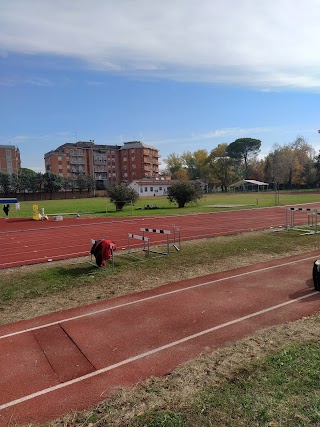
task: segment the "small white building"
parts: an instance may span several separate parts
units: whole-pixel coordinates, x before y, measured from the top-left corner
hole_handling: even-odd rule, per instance
[[[161,196],[167,196],[167,189],[177,182],[173,180],[145,180],[136,180],[131,182],[127,187],[134,189],[138,193],[140,197]]]

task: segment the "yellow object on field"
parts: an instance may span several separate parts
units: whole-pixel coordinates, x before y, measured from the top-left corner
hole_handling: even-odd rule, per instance
[[[36,220],[40,220],[39,208],[38,204],[33,204],[33,219]]]

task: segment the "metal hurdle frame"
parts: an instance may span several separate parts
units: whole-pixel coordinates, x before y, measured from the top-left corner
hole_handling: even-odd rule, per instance
[[[180,228],[174,225],[173,228],[173,237],[174,235],[173,247],[178,251],[182,250],[181,249],[181,243],[180,232]],[[178,235],[178,241],[177,243],[176,239]],[[178,246],[177,244],[178,242]]]
[[[143,247],[142,251],[146,252],[146,257],[149,257],[150,253],[150,239],[147,237],[128,233],[128,250],[127,255],[140,261],[144,261],[142,259],[132,254],[137,252],[135,250],[134,253],[131,249],[130,243],[131,239],[135,239],[138,240],[143,241]]]
[[[147,228],[140,228],[140,232],[141,230],[144,238],[144,232],[148,232],[167,235],[166,236],[166,252],[162,252],[154,250],[150,250],[150,248],[149,247],[149,252],[150,252],[161,255],[169,255],[170,251],[169,236],[171,235],[171,231],[170,230],[166,230]],[[173,235],[174,237],[174,241],[173,245],[176,250],[180,252],[180,230],[179,228],[174,226],[174,231]],[[176,235],[178,235],[178,243],[176,240]]]
[[[302,231],[306,234],[314,234],[319,232],[318,229],[317,217],[319,213],[318,214],[318,209],[314,208],[306,208],[290,207],[286,209],[286,224],[285,229],[288,230]],[[295,227],[295,211],[305,211],[308,213],[307,224],[308,227],[313,227],[314,225],[314,230],[306,229],[301,227]],[[288,212],[290,212],[290,225],[288,222]]]

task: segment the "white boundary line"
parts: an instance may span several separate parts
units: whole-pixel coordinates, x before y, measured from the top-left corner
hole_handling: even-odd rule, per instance
[[[215,331],[229,326],[269,312],[304,299],[320,293],[314,291],[313,293],[299,297],[293,300],[288,301],[259,311],[242,317],[202,331],[164,345],[124,360],[91,373],[55,386],[50,387],[1,405],[0,406],[0,410],[5,409],[35,398],[88,379],[115,369],[122,366],[152,355],[175,346]]]
[[[312,259],[315,259],[316,255],[314,256],[305,258],[297,260],[258,269],[214,280],[194,285],[184,288],[182,288],[143,298],[125,303],[109,307],[72,317],[58,320],[53,322],[42,325],[29,328],[19,331],[0,336],[0,340],[32,331],[72,321],[86,317],[121,308],[147,301],[186,291],[197,288],[220,282],[233,279],[242,277],[248,275],[286,266],[305,261],[308,261]],[[306,297],[318,294],[320,295],[318,291],[314,293],[309,293]]]

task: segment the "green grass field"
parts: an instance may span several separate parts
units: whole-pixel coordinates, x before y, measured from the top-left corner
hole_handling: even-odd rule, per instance
[[[197,212],[207,212],[218,211],[235,208],[231,205],[236,205],[237,209],[259,207],[269,207],[277,205],[294,205],[308,203],[320,202],[320,194],[309,192],[294,193],[280,192],[278,199],[273,192],[258,192],[253,193],[222,193],[208,194],[196,203],[190,203],[180,210],[175,203],[170,203],[166,197],[157,197],[141,198],[132,206],[126,206],[122,212],[116,212],[115,207],[106,197],[100,197],[92,198],[37,201],[29,202],[20,201],[21,211],[16,211],[14,205],[11,208],[9,217],[32,217],[32,208],[33,204],[38,204],[39,209],[44,208],[46,214],[63,213],[83,213],[90,216],[122,216],[161,215],[166,215],[185,214]],[[144,209],[146,205],[154,205],[159,209]],[[221,207],[229,205],[231,207]]]

